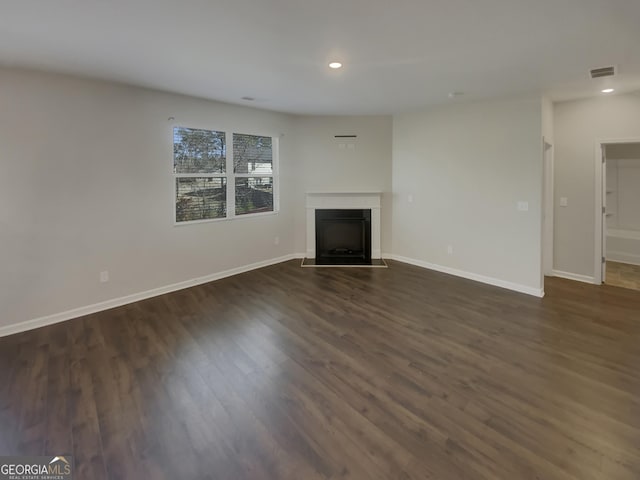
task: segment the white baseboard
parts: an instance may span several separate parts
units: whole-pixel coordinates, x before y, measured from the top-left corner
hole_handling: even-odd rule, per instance
[[[632,254],[623,252],[613,251],[611,252],[607,252],[606,259],[615,262],[630,264],[640,266],[640,255]]]
[[[552,271],[553,276],[566,279],[577,281],[585,283],[595,284],[595,277],[589,276],[567,272],[555,270]]]
[[[506,289],[542,298],[544,295],[544,289],[539,289],[490,277],[443,266],[409,258],[397,255],[391,254],[384,257],[387,258],[420,267],[452,275]]]
[[[6,336],[53,324],[117,307],[202,284],[290,260],[304,257],[304,254],[300,257],[296,254],[290,254],[284,256],[258,262],[224,271],[145,291],[62,312],[5,326],[0,327],[0,337]]]

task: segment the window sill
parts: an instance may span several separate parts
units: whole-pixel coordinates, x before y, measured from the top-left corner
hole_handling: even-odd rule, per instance
[[[180,222],[174,221],[174,227],[178,227],[190,225],[210,223],[219,222],[239,220],[247,218],[252,218],[268,216],[278,215],[280,211],[273,211],[271,212],[265,212],[250,214],[238,215],[231,217],[214,218],[210,219],[196,220]]]

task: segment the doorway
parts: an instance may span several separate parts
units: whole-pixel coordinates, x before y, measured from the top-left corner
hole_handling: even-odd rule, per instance
[[[596,185],[596,197],[598,202],[596,239],[596,283],[601,283],[640,290],[640,140],[628,141],[601,141],[599,147]]]

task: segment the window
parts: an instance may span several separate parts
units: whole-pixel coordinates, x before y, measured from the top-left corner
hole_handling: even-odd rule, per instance
[[[275,191],[276,177],[274,159],[277,159],[277,151],[274,147],[275,139],[271,137],[236,133],[229,135],[225,132],[179,127],[175,127],[173,133],[175,192],[175,219],[176,223],[229,218],[277,211]],[[231,136],[231,148],[227,150],[227,138]]]
[[[227,208],[226,147],[226,136],[223,132],[175,127],[173,137],[175,185],[176,183],[175,218],[176,222],[184,222],[225,217]]]
[[[235,215],[241,215],[273,211],[273,160],[272,137],[267,137],[233,133],[233,160],[235,179]]]

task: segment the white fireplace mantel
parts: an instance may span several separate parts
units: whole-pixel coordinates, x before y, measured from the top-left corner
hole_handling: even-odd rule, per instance
[[[315,209],[371,209],[371,247],[372,259],[381,259],[381,223],[380,216],[382,192],[307,192],[306,197],[307,219],[306,254],[307,258],[315,258],[316,254],[315,241],[316,234],[315,229]]]

